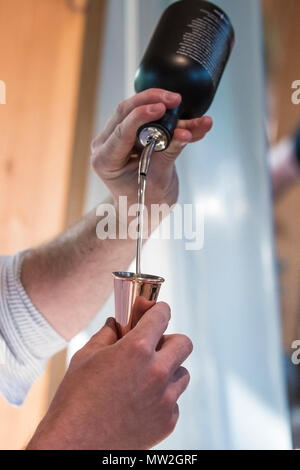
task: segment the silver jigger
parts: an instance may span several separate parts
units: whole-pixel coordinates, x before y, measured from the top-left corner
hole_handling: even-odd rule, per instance
[[[119,337],[123,336],[135,326],[144,313],[156,303],[161,285],[164,281],[164,279],[160,277],[151,275],[143,274],[138,275],[130,272],[113,272],[114,280],[115,312],[115,317],[118,328]]]

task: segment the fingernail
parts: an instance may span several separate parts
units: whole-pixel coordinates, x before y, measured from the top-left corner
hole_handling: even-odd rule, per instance
[[[115,324],[115,319],[113,317],[109,317],[106,319],[105,326],[113,327]]]
[[[148,112],[151,114],[155,114],[162,110],[162,105],[159,103],[155,104],[153,104],[148,106]]]

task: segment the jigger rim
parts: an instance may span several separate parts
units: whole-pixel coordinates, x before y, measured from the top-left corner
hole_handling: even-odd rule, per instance
[[[112,273],[115,278],[123,280],[134,280],[146,282],[151,283],[162,283],[166,280],[165,279],[159,276],[146,274],[137,274],[132,272],[118,271],[119,272],[114,272]]]

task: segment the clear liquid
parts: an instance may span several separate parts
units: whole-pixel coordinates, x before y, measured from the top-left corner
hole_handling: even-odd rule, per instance
[[[138,232],[136,250],[136,275],[140,275],[142,273],[141,268],[141,253],[143,238],[143,232],[144,210],[145,204],[146,182],[146,177],[148,170],[151,156],[154,151],[156,144],[158,138],[154,137],[149,141],[149,143],[144,149],[140,158],[139,168],[138,175],[138,225],[137,230]]]
[[[137,229],[138,233],[136,251],[136,274],[139,275],[141,274],[141,253],[143,238],[143,226],[144,210],[145,202],[146,180],[146,176],[139,174],[138,179],[138,225]]]

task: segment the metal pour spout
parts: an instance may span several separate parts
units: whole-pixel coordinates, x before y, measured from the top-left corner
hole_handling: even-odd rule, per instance
[[[139,175],[145,176],[146,177],[148,172],[150,161],[150,159],[152,155],[155,150],[157,142],[157,138],[154,134],[149,140],[149,142],[144,148],[140,158],[139,169]]]
[[[155,125],[148,124],[139,129],[137,133],[137,140],[143,147],[147,147],[151,143],[152,139],[156,139],[156,144],[154,150],[158,152],[165,150],[168,146],[169,142],[168,137],[164,130],[154,126]]]

